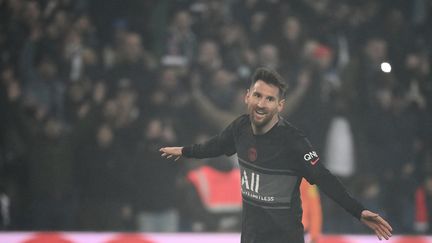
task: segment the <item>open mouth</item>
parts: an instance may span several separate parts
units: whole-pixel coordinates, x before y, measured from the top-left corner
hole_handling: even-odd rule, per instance
[[[260,117],[262,117],[266,115],[267,113],[265,111],[261,110],[255,110],[255,114],[259,116]]]

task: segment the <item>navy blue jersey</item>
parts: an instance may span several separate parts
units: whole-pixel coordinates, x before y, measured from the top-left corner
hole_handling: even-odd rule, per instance
[[[187,157],[202,158],[218,156],[224,154],[228,156],[237,153],[241,176],[241,188],[243,200],[242,229],[242,242],[303,242],[303,227],[301,223],[302,214],[299,187],[302,178],[306,178],[311,184],[317,184],[321,190],[334,200],[356,218],[360,218],[360,214],[364,207],[349,195],[339,180],[326,169],[316,152],[301,131],[294,127],[281,117],[276,125],[263,135],[254,135],[252,131],[251,122],[248,115],[242,115],[234,121],[218,135],[203,143],[184,147],[183,155]]]

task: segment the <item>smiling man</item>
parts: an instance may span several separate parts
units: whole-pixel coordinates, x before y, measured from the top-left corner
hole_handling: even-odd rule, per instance
[[[318,185],[319,188],[348,212],[373,230],[379,239],[388,239],[391,235],[392,228],[381,216],[366,209],[357,201],[348,194],[344,187],[335,176],[330,173],[321,162],[318,155],[302,132],[297,129],[279,115],[284,106],[286,93],[285,85],[280,76],[273,70],[266,68],[259,68],[253,76],[250,88],[244,98],[248,108],[248,113],[239,117],[220,133],[202,144],[197,144],[181,147],[167,147],[159,149],[163,157],[179,159],[181,156],[197,158],[204,158],[237,154],[241,171],[241,188],[243,200],[242,232],[241,243],[261,243],[304,242],[301,205],[299,187],[302,178],[306,179],[309,183]]]

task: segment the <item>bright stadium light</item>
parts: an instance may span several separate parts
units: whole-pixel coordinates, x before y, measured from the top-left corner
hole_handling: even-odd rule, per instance
[[[390,64],[388,62],[385,62],[381,63],[381,70],[386,73],[390,73],[392,68]]]

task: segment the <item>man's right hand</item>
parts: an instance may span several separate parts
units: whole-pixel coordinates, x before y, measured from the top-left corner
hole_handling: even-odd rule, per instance
[[[166,157],[168,159],[175,157],[175,159],[173,160],[177,161],[182,155],[182,151],[183,147],[165,147],[158,150],[162,153],[161,155],[162,157]]]

